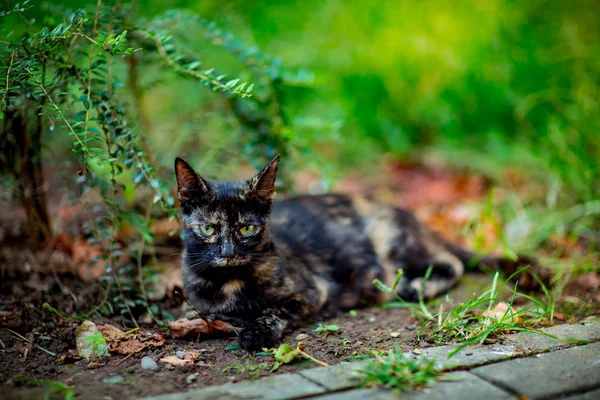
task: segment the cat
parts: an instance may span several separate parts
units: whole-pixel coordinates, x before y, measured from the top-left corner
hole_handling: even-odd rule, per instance
[[[185,234],[182,268],[184,289],[191,302],[200,312],[244,328],[239,335],[240,347],[252,351],[274,347],[287,329],[309,321],[321,314],[389,301],[398,296],[407,302],[433,298],[454,286],[469,265],[487,265],[510,274],[520,266],[531,263],[528,259],[512,260],[489,256],[477,259],[473,253],[447,241],[420,222],[407,210],[379,203],[365,196],[337,194],[297,197],[275,202],[275,181],[280,157],[276,157],[250,180],[235,182],[220,182],[204,180],[188,163],[178,157],[175,161],[177,188]],[[392,293],[380,290],[372,283],[376,279],[392,287],[399,269],[403,270],[403,276]],[[536,282],[529,275],[522,275],[521,286],[534,286]],[[431,275],[424,279],[428,269]]]

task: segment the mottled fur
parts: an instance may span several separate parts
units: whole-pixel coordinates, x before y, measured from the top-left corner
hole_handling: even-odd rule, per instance
[[[397,295],[408,301],[415,301],[422,286],[424,298],[431,298],[447,290],[457,282],[474,255],[446,241],[422,224],[408,211],[372,201],[366,197],[341,195],[304,196],[273,202],[275,191],[274,183],[279,159],[275,159],[250,180],[238,182],[208,182],[195,173],[185,161],[177,159],[175,164],[185,235],[182,269],[185,290],[192,303],[202,312],[231,322],[244,328],[239,337],[240,346],[251,351],[275,345],[286,328],[308,320],[320,313],[337,311],[390,300]],[[403,269],[404,275],[396,293],[383,293],[371,283],[377,278],[391,287],[398,269]],[[481,262],[491,266],[515,270],[517,263],[487,256]],[[244,238],[239,230],[248,225],[255,225],[255,234]],[[203,224],[214,229],[213,235],[206,235],[199,229]],[[433,268],[431,277],[422,285],[423,278],[429,266]]]

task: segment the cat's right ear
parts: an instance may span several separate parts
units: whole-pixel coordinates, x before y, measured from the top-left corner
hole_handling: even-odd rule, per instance
[[[198,175],[188,163],[181,158],[177,157],[174,164],[177,181],[177,194],[180,202],[188,201],[195,197],[197,197],[207,193],[209,189],[206,181]]]

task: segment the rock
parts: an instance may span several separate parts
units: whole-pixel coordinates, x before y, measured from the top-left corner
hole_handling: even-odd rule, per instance
[[[100,357],[104,356],[108,354],[106,342],[96,325],[92,321],[86,320],[83,321],[76,334],[76,345],[77,355],[83,358]]]
[[[177,357],[181,359],[184,359],[186,355],[186,352],[184,351],[177,351],[176,354]]]
[[[368,318],[368,322],[369,322],[371,323],[376,321],[376,318],[373,316],[372,316]]]
[[[399,332],[394,331],[390,333],[390,336],[394,338],[396,338],[400,336],[400,332]]]
[[[123,376],[117,375],[109,377],[103,379],[103,383],[108,384],[114,385],[115,384],[125,384],[125,380]]]
[[[141,365],[142,369],[152,371],[156,371],[159,367],[157,363],[150,357],[148,356],[144,356],[141,361]]]
[[[306,339],[309,337],[306,333],[302,333],[298,335],[295,338],[295,340],[299,340],[298,341]]]
[[[189,385],[190,384],[197,380],[198,375],[197,373],[193,373],[189,375],[188,375],[186,379],[186,381]]]

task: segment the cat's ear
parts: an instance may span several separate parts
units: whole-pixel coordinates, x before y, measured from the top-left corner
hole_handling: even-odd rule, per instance
[[[189,164],[181,158],[177,157],[174,164],[177,181],[177,194],[180,201],[184,202],[207,193],[209,190],[207,182],[197,174]]]
[[[250,190],[247,196],[251,198],[253,197],[261,199],[261,200],[271,202],[275,196],[275,181],[280,157],[278,155],[257,174],[249,182]]]

